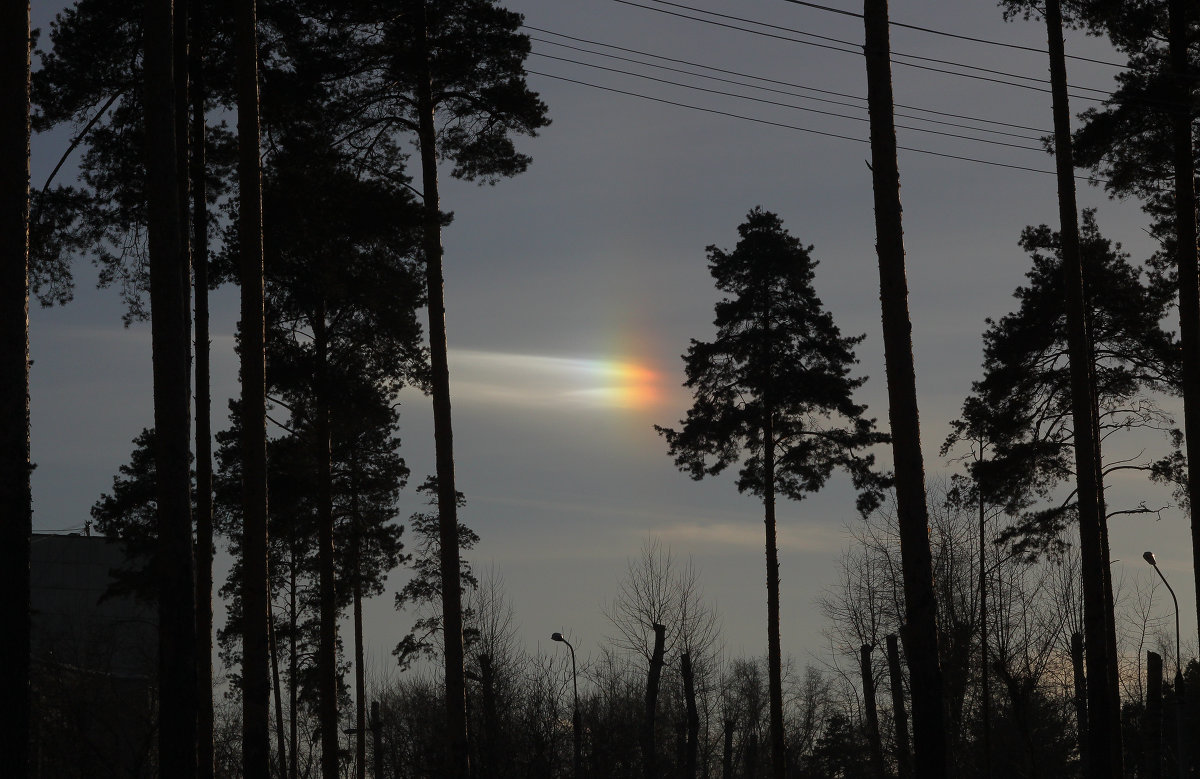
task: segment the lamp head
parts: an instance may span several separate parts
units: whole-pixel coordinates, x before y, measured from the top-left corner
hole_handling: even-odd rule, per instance
[[[1152,551],[1147,551],[1143,554],[1143,558],[1152,566],[1158,566],[1154,555]]]
[[[559,642],[563,642],[565,641],[564,637],[561,632],[554,632],[551,636],[551,640]]]

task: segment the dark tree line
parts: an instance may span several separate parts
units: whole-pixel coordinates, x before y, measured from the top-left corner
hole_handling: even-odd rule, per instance
[[[300,2],[146,3],[145,11],[83,0],[56,18],[36,83],[39,130],[75,121],[82,128],[63,158],[82,148],[78,185],[49,182],[35,197],[37,250],[43,272],[34,279],[49,296],[69,298],[71,257],[88,254],[101,268],[101,285],[117,284],[129,308],[128,321],[149,315],[155,335],[156,423],[154,436],[144,438],[160,452],[148,476],[160,487],[152,502],[161,517],[157,528],[141,530],[160,547],[153,557],[163,618],[163,740],[160,751],[175,776],[196,772],[196,719],[202,743],[211,741],[207,715],[197,716],[196,692],[211,696],[211,671],[193,683],[198,656],[211,646],[211,618],[196,638],[193,611],[211,615],[206,309],[208,245],[216,237],[223,246],[212,282],[235,278],[243,292],[239,347],[242,360],[236,467],[224,456],[243,493],[218,511],[238,518],[237,538],[245,771],[258,776],[267,771],[272,653],[269,520],[267,460],[267,401],[296,449],[286,468],[313,468],[315,494],[299,503],[315,512],[318,594],[318,707],[322,713],[323,775],[337,774],[336,616],[339,599],[357,606],[380,585],[377,570],[400,561],[396,526],[384,548],[369,540],[393,518],[389,509],[407,473],[396,451],[394,394],[406,382],[434,388],[439,407],[448,407],[444,335],[433,339],[434,366],[443,366],[431,381],[415,311],[430,300],[434,336],[441,330],[440,233],[446,222],[436,197],[436,155],[456,159],[453,175],[490,181],[522,171],[530,159],[514,150],[509,133],[532,133],[545,122],[545,106],[524,86],[522,66],[529,42],[516,32],[520,19],[488,2],[439,3],[426,19],[425,3],[344,5]],[[203,258],[197,269],[198,396],[204,433],[198,548],[203,567],[193,578],[188,424],[190,255]],[[401,147],[411,139],[424,151],[424,206],[415,205]],[[448,414],[438,413],[440,482],[453,492]],[[206,114],[237,108],[236,137]],[[424,119],[435,110],[458,117],[435,128]],[[451,525],[442,554],[455,556],[459,545]],[[209,220],[211,206],[222,205],[230,219]],[[198,758],[205,774],[210,748]]]
[[[547,125],[546,107],[525,83],[521,18],[488,0],[376,2],[150,0],[134,7],[82,0],[58,16],[31,82],[28,11],[5,5],[2,85],[12,107],[2,124],[4,363],[3,421],[4,492],[0,492],[12,630],[0,648],[6,700],[16,701],[17,725],[4,735],[19,772],[27,761],[29,492],[27,304],[31,289],[46,303],[69,300],[72,259],[87,255],[127,304],[127,320],[151,319],[155,423],[93,512],[102,529],[124,538],[143,566],[126,572],[120,585],[156,600],[159,610],[157,770],[180,778],[235,769],[249,776],[339,774],[345,660],[336,620],[354,610],[355,764],[363,777],[369,729],[381,736],[376,761],[396,776],[554,776],[571,762],[563,658],[520,651],[501,586],[477,579],[459,555],[477,539],[458,517],[443,288],[441,163],[457,178],[491,184],[530,165],[513,140]],[[751,210],[735,250],[707,249],[718,290],[714,341],[694,340],[683,360],[694,403],[678,429],[659,428],[678,467],[697,480],[738,464],[738,487],[763,501],[768,635],[766,660],[721,661],[693,578],[665,575],[652,549],[609,613],[622,638],[587,661],[580,723],[586,769],[601,775],[848,776],[990,774],[1016,775],[1154,776],[1162,751],[1144,735],[1166,727],[1157,706],[1185,692],[1152,676],[1130,697],[1108,546],[1109,519],[1157,509],[1108,505],[1103,485],[1119,469],[1171,483],[1188,509],[1200,504],[1200,481],[1188,476],[1200,453],[1200,293],[1196,254],[1195,143],[1198,16],[1194,1],[1004,0],[1004,13],[1044,21],[1049,45],[1059,225],[1027,229],[1020,243],[1034,260],[1016,312],[987,324],[983,368],[944,451],[967,451],[968,466],[944,496],[926,491],[907,299],[885,0],[866,0],[863,11],[889,426],[882,434],[853,399],[856,337],[843,337],[813,289],[815,259],[773,213]],[[789,669],[781,642],[776,502],[819,490],[836,470],[848,473],[867,519],[854,559],[861,573],[826,603],[833,654],[827,674]],[[442,659],[441,676],[407,678],[380,691],[380,717],[367,723],[361,605],[402,561],[417,574],[396,605],[432,604],[396,652],[402,664],[419,655]],[[241,390],[212,468],[209,438],[207,292],[223,280],[241,287]],[[396,391],[412,384],[433,398],[436,473],[424,483],[438,510],[413,516],[414,558],[405,552],[394,504],[409,475],[399,448]],[[1145,275],[1075,206],[1075,167],[1103,173],[1113,195],[1141,199],[1160,247]],[[1111,100],[1072,132],[1062,29],[1068,25],[1105,35],[1130,61]],[[222,590],[234,615],[220,641],[242,703],[240,749],[225,750],[211,695],[213,529],[231,543],[235,572]],[[78,153],[80,181],[28,189],[30,90],[35,128],[80,127],[62,158]],[[1134,429],[1162,431],[1170,447],[1138,461],[1104,459],[1111,436]],[[1174,394],[1184,401],[1182,433],[1155,399]],[[895,474],[874,471],[874,447],[891,442]],[[190,439],[194,301],[197,441]],[[237,110],[236,133],[212,116]],[[1178,341],[1162,324],[1178,308]],[[1193,555],[1200,559],[1200,526],[1193,521]],[[890,487],[895,511],[877,513]]]

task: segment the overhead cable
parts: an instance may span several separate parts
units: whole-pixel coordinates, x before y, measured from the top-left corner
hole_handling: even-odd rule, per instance
[[[700,67],[704,70],[750,79],[769,84],[773,84],[793,89],[797,89],[835,97],[843,97],[865,103],[867,98],[858,95],[854,95],[829,89],[823,89],[808,85],[760,76],[755,76],[755,74],[729,70],[725,68],[702,64],[702,62],[696,62],[648,52],[598,41],[594,41],[572,35],[566,35],[561,32],[556,32],[528,24],[523,24],[524,28],[570,41],[574,41],[578,43],[586,43],[590,46],[598,46],[602,48],[611,49],[628,54],[635,54],[680,65],[685,65],[691,67]],[[895,103],[895,108],[902,108],[936,116],[947,116],[951,119],[962,119],[1000,127],[1011,127],[1015,130],[1025,130],[1038,133],[1038,137],[1047,136],[1052,132],[1043,128],[1017,124],[1013,122],[982,118],[982,116],[973,116],[965,114],[958,114],[902,103]],[[576,48],[556,41],[548,41],[543,38],[533,37],[533,40],[566,48]],[[588,52],[588,49],[576,49],[596,55],[614,59],[624,59],[612,54],[607,54],[600,52]],[[936,121],[931,119],[919,118],[919,116],[907,116],[908,119],[917,119],[921,121]],[[992,130],[986,130],[982,127],[976,127],[981,132],[999,132]],[[654,65],[644,61],[644,65],[652,67],[665,67],[660,65]],[[809,100],[818,100],[814,97],[805,97]],[[711,76],[704,76],[704,78],[714,78]],[[672,70],[672,68],[665,68],[665,70]],[[759,85],[757,89],[763,89]],[[801,94],[796,97],[803,97]],[[905,114],[895,114],[900,116]]]
[[[753,117],[731,112],[697,106],[685,103],[592,83],[580,80],[533,70],[526,70],[530,74],[659,103],[774,127],[864,144],[869,144],[869,140],[841,134],[813,129],[787,123]],[[1032,167],[934,151],[917,147],[897,146],[897,149],[925,155],[1046,175],[1057,175],[1056,172]],[[1105,180],[1094,177],[1075,175],[1075,179],[1096,183],[1109,183]]]
[[[889,21],[890,26],[913,30],[935,35],[989,45],[1025,51],[1047,55],[1047,50],[1031,46],[964,35],[922,26],[893,21]],[[783,2],[856,18],[862,18],[863,14],[800,0],[783,0]],[[1068,59],[1135,71],[1130,65],[1077,55],[1066,54]]]

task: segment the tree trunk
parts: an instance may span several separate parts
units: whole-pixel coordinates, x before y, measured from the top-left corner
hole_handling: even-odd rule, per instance
[[[1191,118],[1194,77],[1191,73],[1187,45],[1189,14],[1195,17],[1195,3],[1184,0],[1170,0],[1168,4],[1169,18],[1169,63],[1175,94],[1171,114],[1174,157],[1174,188],[1180,323],[1183,359],[1183,386],[1186,452],[1188,461],[1188,492],[1191,509],[1191,533],[1194,568],[1200,565],[1200,523],[1196,519],[1200,509],[1200,475],[1193,476],[1193,463],[1197,464],[1195,471],[1200,471],[1200,285],[1198,273],[1195,179]],[[1197,613],[1200,617],[1200,576],[1195,576]]]
[[[356,712],[356,779],[365,779],[366,771],[366,714],[363,630],[362,587],[360,568],[361,560],[360,520],[357,502],[357,484],[354,484],[351,493],[354,549],[353,594]]]
[[[173,6],[171,0],[154,0],[146,4],[144,72],[145,76],[146,178],[152,329],[157,517],[159,540],[157,565],[159,594],[159,763],[163,776],[194,777],[196,772],[196,630],[190,487],[190,375],[189,360],[190,313],[185,298],[186,259],[182,252],[177,157],[173,55]]]
[[[328,340],[325,305],[322,300],[312,324],[317,366],[313,453],[317,467],[318,558],[319,578],[319,638],[317,660],[318,688],[318,715],[321,745],[321,779],[339,779],[338,755],[339,741],[337,699],[338,690],[336,657],[337,611],[336,607],[330,435],[330,407],[328,381]]]
[[[0,624],[5,625],[0,640],[0,701],[5,701],[6,723],[0,730],[0,754],[14,777],[29,773],[31,722],[30,665],[30,537],[32,530],[30,475],[28,324],[29,171],[30,101],[29,2],[5,2],[0,11],[0,104],[6,106],[0,119],[0,313],[0,421],[0,529]]]
[[[199,40],[204,31],[203,2],[192,2],[190,6],[192,10],[192,30],[197,42],[190,50],[189,60],[192,112],[192,150],[190,166],[192,200],[195,327],[196,463],[196,607],[198,715],[197,719],[198,779],[212,779],[214,774],[213,705],[213,611],[212,607],[213,559],[210,354],[208,276],[208,213],[206,177],[203,53]]]
[[[980,649],[981,659],[979,668],[981,687],[982,776],[986,779],[991,779],[991,706],[987,622],[986,529],[986,510],[982,485],[977,483],[978,493],[978,515],[979,525],[978,548],[979,593],[980,603]],[[982,444],[980,457],[982,461]]]
[[[373,779],[383,779],[383,752],[381,740],[382,730],[382,724],[380,718],[380,709],[378,701],[373,701],[371,705],[371,727],[373,738]]]
[[[875,218],[879,263],[883,332],[905,601],[906,653],[910,669],[916,775],[926,779],[936,779],[947,776],[946,732],[943,705],[943,684],[939,660],[936,612],[920,432],[906,279],[891,79],[887,0],[865,0],[864,16]]]
[[[1045,13],[1049,43],[1055,137],[1055,157],[1058,179],[1061,241],[1068,327],[1074,439],[1078,495],[1088,686],[1089,756],[1088,777],[1119,777],[1123,774],[1119,722],[1119,699],[1115,698],[1111,683],[1108,630],[1113,617],[1105,605],[1106,567],[1104,563],[1098,449],[1094,412],[1091,349],[1087,338],[1084,293],[1084,267],[1080,254],[1061,12],[1058,0],[1047,0]]]
[[[872,774],[878,779],[884,779],[885,773],[881,738],[876,701],[876,692],[872,666],[871,656],[874,646],[869,644],[863,644],[860,648],[860,667],[863,692],[866,727]]]
[[[753,779],[757,776],[758,760],[758,743],[759,741],[757,732],[751,732],[746,735],[744,742],[745,746],[744,756],[745,768],[744,773],[745,779]]]
[[[654,624],[653,628],[655,636],[652,655],[648,671],[643,724],[641,736],[642,746],[643,776],[647,779],[657,779],[655,726],[658,692],[664,660],[665,642],[665,625]]]
[[[189,12],[190,0],[174,0],[173,25],[173,62],[177,199],[181,264],[180,284],[186,321],[191,325],[191,238],[189,229],[191,216],[190,195],[189,61]],[[189,336],[186,348],[189,394],[190,401],[192,344]]]
[[[698,750],[699,728],[700,724],[696,700],[694,680],[694,673],[690,653],[684,652],[681,656],[681,671],[684,688],[687,721],[687,736],[684,766],[684,776],[688,779],[695,779],[696,773]]]
[[[724,737],[722,759],[722,779],[733,779],[733,740],[735,721],[726,719],[724,722],[724,728],[723,735]]]
[[[465,674],[460,581],[460,556],[447,347],[441,232],[441,216],[438,189],[437,154],[433,99],[426,26],[425,0],[407,0],[417,34],[417,100],[423,195],[423,252],[425,260],[430,349],[439,524],[447,731],[447,775],[453,779],[467,779],[469,775]]]
[[[267,777],[270,768],[269,717],[266,438],[262,215],[258,71],[255,0],[238,0],[235,12],[235,38],[237,66],[239,216],[241,321],[240,328],[243,496],[242,665],[243,723],[243,774],[248,777]]]
[[[298,680],[297,636],[298,630],[297,596],[296,540],[294,534],[290,540],[290,552],[289,575],[290,579],[289,602],[289,713],[290,731],[289,736],[290,762],[288,775],[290,779],[299,779],[298,750],[299,743],[298,722]]]
[[[1089,775],[1088,766],[1089,762],[1088,745],[1089,741],[1088,736],[1087,684],[1084,667],[1084,649],[1083,634],[1074,631],[1071,642],[1071,658],[1073,670],[1074,704],[1076,713],[1078,736],[1078,747],[1080,752],[1083,777]]]
[[[282,779],[286,776],[287,764],[287,755],[282,708],[282,694],[278,662],[278,646],[272,605],[269,600],[268,604],[269,616],[269,627],[270,657],[273,695],[275,708],[278,776]]]
[[[499,774],[497,765],[495,746],[498,740],[497,727],[498,721],[495,694],[495,677],[491,656],[482,652],[479,656],[481,694],[483,713],[483,729],[479,769],[482,776],[494,776]],[[573,726],[578,727],[579,723],[575,721]]]
[[[785,774],[785,743],[783,721],[782,684],[782,657],[780,631],[780,593],[775,496],[775,467],[773,425],[773,412],[768,399],[764,397],[763,403],[764,407],[762,427],[763,433],[764,505],[765,549],[767,575],[768,644],[770,727],[772,754],[772,775],[774,779],[783,779]]]
[[[733,720],[728,718],[725,722],[725,743],[721,750],[721,779],[733,779]]]
[[[1162,658],[1155,652],[1147,651],[1147,680],[1145,708],[1145,742],[1144,747],[1146,775],[1151,779],[1162,779]]]
[[[899,779],[912,779],[913,774],[912,757],[910,751],[908,725],[904,696],[902,672],[899,655],[898,640],[896,634],[889,634],[886,638],[888,665],[896,736],[896,756]]]

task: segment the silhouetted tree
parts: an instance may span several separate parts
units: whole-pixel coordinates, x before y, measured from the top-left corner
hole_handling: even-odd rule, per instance
[[[451,414],[444,307],[438,159],[453,161],[452,176],[489,182],[524,171],[531,159],[515,150],[512,134],[532,135],[547,123],[546,107],[526,85],[523,62],[529,51],[529,39],[518,32],[522,17],[497,6],[493,0],[457,0],[430,4],[424,0],[406,0],[403,13],[397,13],[394,3],[363,2],[360,8],[365,40],[375,41],[375,57],[368,54],[358,72],[364,74],[352,102],[369,107],[362,115],[362,135],[356,140],[366,149],[383,130],[413,139],[421,157],[421,190],[424,208],[423,256],[425,264],[431,352],[437,482],[439,489],[439,509],[447,713],[450,734],[447,773],[465,779],[468,770],[464,662],[458,581],[460,564]]]
[[[931,779],[946,776],[948,752],[944,714],[944,687],[939,662],[937,608],[929,543],[929,523],[912,342],[912,323],[909,311],[891,71],[891,56],[887,0],[864,0],[864,48],[870,128],[872,190],[879,274],[882,328],[899,527],[906,614],[904,635],[906,654],[912,680],[912,710],[915,772]]]
[[[414,540],[414,551],[409,562],[413,575],[395,596],[395,608],[402,611],[415,606],[418,617],[411,629],[392,651],[402,669],[407,669],[417,657],[436,658],[439,649],[435,637],[442,632],[442,614],[428,611],[431,606],[440,605],[443,584],[440,521],[438,513],[416,512],[410,517],[410,527]],[[458,575],[460,594],[477,587],[478,583],[469,563],[463,561]],[[460,549],[469,550],[479,541],[478,535],[460,521],[457,532]],[[430,476],[416,490],[427,496],[431,505],[437,505],[437,478]],[[458,493],[458,507],[466,505],[465,496]]]
[[[756,207],[739,228],[740,241],[732,253],[708,246],[709,267],[719,290],[729,295],[716,304],[717,339],[711,343],[693,340],[685,357],[686,383],[695,400],[679,430],[657,426],[678,468],[698,480],[740,462],[738,489],[762,498],[765,519],[772,746],[775,776],[784,775],[783,703],[779,625],[779,579],[776,534],[776,494],[796,500],[821,488],[836,468],[847,472],[860,493],[859,507],[864,510],[876,504],[883,481],[872,470],[873,456],[864,450],[886,441],[851,395],[866,380],[849,376],[856,359],[852,350],[864,337],[843,337],[812,287],[816,262],[776,215]]]
[[[235,1],[236,90],[238,114],[238,234],[239,246],[241,395],[242,517],[242,617],[243,770],[246,776],[267,776],[270,762],[269,729],[269,613],[267,469],[264,341],[262,172],[260,150],[259,62],[255,0]],[[324,757],[323,776],[328,779],[336,778],[336,733],[321,740],[326,748],[333,738],[334,755]]]
[[[1063,280],[1064,302],[1066,311],[1076,480],[1078,496],[1077,508],[1085,608],[1085,645],[1088,667],[1089,763],[1084,772],[1090,777],[1119,776],[1122,769],[1119,698],[1111,577],[1101,481],[1098,425],[1085,301],[1085,290],[1095,273],[1081,253],[1063,31],[1063,4],[1058,0],[1045,0],[1044,5],[1021,0],[1002,0],[1006,18],[1021,12],[1028,18],[1034,12],[1044,20],[1049,46],[1049,62]],[[1067,2],[1068,14],[1075,10],[1075,3]]]
[[[189,278],[186,255],[182,250],[176,139],[172,0],[147,0],[144,39],[147,221],[154,384],[155,448],[159,550],[156,557],[159,603],[159,756],[162,773],[183,778],[196,775],[196,682],[195,601],[189,468],[190,435],[190,326],[185,279]]]
[[[91,517],[99,534],[122,540],[127,566],[109,572],[112,579],[107,594],[111,596],[129,595],[151,603],[156,600],[158,584],[153,564],[158,545],[157,508],[157,487],[154,430],[144,429],[134,438],[129,463],[120,465],[110,493],[103,494],[91,508]]]
[[[0,375],[0,474],[0,593],[0,625],[4,626],[0,647],[0,697],[8,708],[8,722],[0,736],[0,752],[13,774],[24,777],[29,767],[30,722],[30,535],[32,531],[30,476],[28,320],[29,284],[29,188],[30,84],[29,3],[10,2],[0,10],[0,99],[5,107],[0,123]]]
[[[1061,242],[1059,233],[1044,225],[1023,231],[1020,244],[1034,260],[1025,285],[1014,291],[1019,310],[989,323],[984,335],[983,377],[975,383],[944,450],[958,444],[979,440],[987,444],[989,457],[971,463],[972,476],[983,489],[982,500],[1013,515],[1023,514],[1021,522],[1005,531],[1002,538],[1015,541],[1017,551],[1035,556],[1056,540],[1074,519],[1075,493],[1056,501],[1054,489],[1074,476],[1066,315],[1063,309]],[[1171,304],[1170,292],[1146,283],[1125,252],[1099,234],[1093,210],[1083,212],[1079,246],[1093,272],[1084,291],[1101,439],[1125,429],[1158,430],[1175,440],[1171,417],[1154,403],[1153,395],[1175,391],[1180,370],[1177,340],[1159,326]],[[1102,478],[1119,470],[1139,470],[1161,478],[1178,479],[1174,454],[1154,460],[1126,460],[1102,466]],[[1120,508],[1120,514],[1151,510],[1144,505]]]

